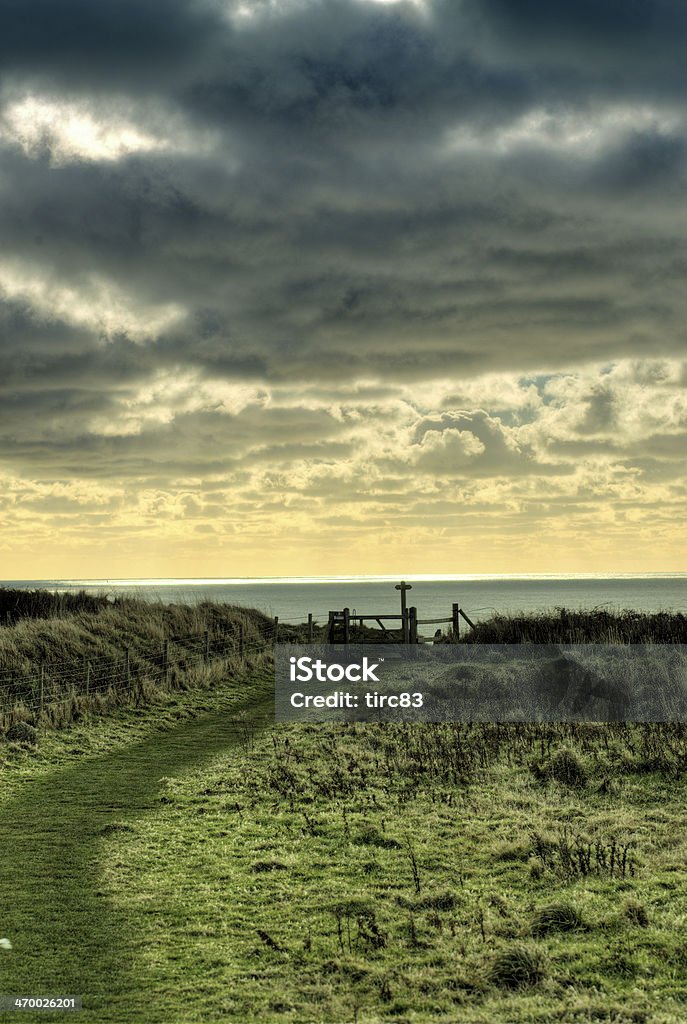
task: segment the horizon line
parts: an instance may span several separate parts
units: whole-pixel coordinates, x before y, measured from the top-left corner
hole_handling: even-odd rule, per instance
[[[301,584],[323,584],[389,582],[404,580],[418,583],[527,580],[559,580],[663,579],[687,577],[687,572],[682,571],[666,572],[626,572],[622,573],[602,572],[516,573],[482,573],[438,574],[434,573],[382,574],[362,574],[289,576],[223,577],[63,577],[5,580],[0,581],[0,586],[11,584],[60,584],[66,586],[200,586],[222,586]]]

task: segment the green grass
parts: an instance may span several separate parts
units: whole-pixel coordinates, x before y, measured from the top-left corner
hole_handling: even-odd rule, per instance
[[[271,666],[256,662],[245,677],[219,672],[196,678],[193,689],[152,693],[150,707],[117,707],[108,717],[91,716],[59,732],[41,728],[38,745],[0,744],[0,935],[11,939],[13,950],[0,949],[0,992],[84,994],[86,1021],[181,1024],[262,1021],[272,1024],[425,1024],[593,1024],[681,1024],[686,1018],[687,920],[687,727],[683,725],[370,724],[256,725],[271,708]]]
[[[112,873],[126,866],[117,859],[117,840],[124,835],[134,835],[150,821],[163,828],[159,840],[168,858],[178,840],[158,817],[160,809],[170,806],[173,778],[246,746],[257,727],[246,723],[271,712],[271,674],[254,665],[250,678],[210,689],[158,694],[157,704],[146,711],[120,707],[110,718],[85,722],[61,733],[44,733],[35,752],[15,744],[5,745],[0,790],[0,890],[1,894],[0,935],[10,939],[13,950],[0,950],[0,990],[5,993],[84,993],[89,1018],[100,1022],[185,1020],[182,995],[158,1004],[157,993],[141,971],[150,940],[148,925],[156,916],[157,903],[154,889],[147,896],[141,913],[132,914],[111,885]]]
[[[474,628],[461,635],[461,642],[486,644],[501,643],[534,643],[538,644],[561,643],[628,643],[632,644],[651,643],[687,643],[687,617],[683,613],[664,611],[653,613],[639,613],[632,610],[613,612],[601,609],[591,610],[558,608],[554,612],[511,615],[497,614],[486,620],[476,623]]]
[[[85,713],[132,700],[141,705],[152,699],[159,690],[184,688],[202,673],[206,653],[210,663],[236,655],[240,636],[247,652],[264,647],[273,625],[272,620],[256,610],[207,602],[194,605],[151,603],[130,597],[111,602],[86,595],[52,595],[39,591],[25,593],[17,605],[24,613],[9,625],[0,626],[0,735],[18,721],[38,725],[42,671],[45,702],[40,720],[57,728],[79,720]],[[125,649],[128,653],[128,672],[125,666]]]
[[[681,830],[687,808],[687,731],[679,727],[570,726],[332,725],[235,729],[229,693],[171,694],[146,722],[122,710],[114,720],[49,737],[34,755],[16,750],[5,781],[0,840],[13,855],[2,859],[3,933],[15,944],[0,960],[3,991],[83,991],[92,1020],[115,1021],[420,1022],[681,1022],[687,1013],[683,979],[687,964],[687,838]],[[557,757],[557,750],[573,751],[586,770],[584,785],[542,779],[532,764]],[[650,755],[661,742],[666,756],[652,769]]]
[[[687,803],[683,766],[685,735],[672,738],[681,748],[666,773],[632,769],[632,750],[642,746],[642,730],[604,727],[526,729],[438,727],[286,726],[257,740],[253,750],[172,784],[170,804],[141,831],[117,837],[119,868],[110,871],[111,888],[134,914],[155,894],[157,915],[149,920],[146,968],[151,984],[172,1002],[179,983],[202,972],[204,980],[183,1020],[351,1021],[634,1021],[677,1022],[685,1019],[684,974],[687,952],[682,926],[687,906],[687,841],[680,831]],[[586,788],[537,782],[528,765],[543,743],[577,748],[590,765]],[[173,850],[163,851],[162,836],[170,831],[176,836]],[[670,806],[663,799],[670,776]]]

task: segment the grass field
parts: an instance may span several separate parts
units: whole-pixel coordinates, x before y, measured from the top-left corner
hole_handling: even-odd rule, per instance
[[[149,708],[118,707],[108,716],[87,718],[60,732],[42,730],[38,745],[0,744],[1,934],[14,948],[0,950],[0,992],[84,994],[85,1019],[107,1022],[267,1021],[275,1024],[405,1022],[680,1024],[687,1018],[687,833],[687,728],[680,725],[279,725],[262,724],[271,708],[271,668],[256,661],[245,679],[209,679],[195,690],[156,693]]]
[[[138,872],[136,866],[118,861],[117,844],[122,835],[135,834],[149,822],[160,829],[160,846],[170,855],[176,841],[165,818],[170,780],[240,752],[256,725],[246,726],[271,710],[271,675],[257,663],[249,671],[251,679],[235,679],[223,685],[175,693],[159,693],[150,708],[118,707],[108,718],[85,721],[59,733],[41,733],[37,749],[13,742],[0,747],[3,768],[0,777],[0,935],[10,940],[13,949],[0,949],[0,990],[4,993],[42,994],[84,994],[88,1018],[97,1021],[178,1021],[208,1018],[185,1012],[183,992],[160,992],[145,968],[151,938],[147,925],[154,917],[162,927],[157,894],[152,889],[134,914],[117,891],[121,870]],[[200,970],[184,980],[182,990],[204,985]],[[165,939],[159,931],[160,952],[179,940],[172,929]],[[178,894],[180,919],[192,911],[182,892]],[[166,876],[173,862],[172,856],[161,865]],[[200,871],[198,886],[206,884]]]

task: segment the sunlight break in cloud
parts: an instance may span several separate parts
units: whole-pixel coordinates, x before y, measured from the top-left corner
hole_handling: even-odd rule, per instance
[[[118,334],[123,334],[135,341],[143,342],[178,321],[184,315],[183,307],[175,302],[156,305],[143,303],[125,294],[117,285],[95,272],[84,274],[78,284],[67,285],[56,279],[55,275],[18,261],[3,263],[0,259],[0,300],[17,300],[25,302],[42,318],[64,322],[74,326],[91,329],[100,337],[110,338]]]
[[[134,153],[168,149],[168,140],[155,137],[119,117],[96,117],[85,105],[35,96],[31,95],[9,104],[0,117],[0,137],[18,144],[28,156],[35,157],[47,149],[54,165],[58,166],[80,161],[115,161]]]
[[[485,150],[504,155],[521,148],[536,147],[552,151],[590,157],[596,156],[602,150],[617,144],[634,133],[649,132],[659,136],[668,136],[684,127],[684,120],[672,110],[664,110],[647,104],[631,105],[612,104],[589,110],[577,111],[535,108],[516,118],[507,127],[479,129],[474,125],[463,125],[448,130],[445,139],[446,152],[475,151]]]

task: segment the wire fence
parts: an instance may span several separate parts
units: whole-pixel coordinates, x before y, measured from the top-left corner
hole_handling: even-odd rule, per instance
[[[270,650],[278,638],[278,620],[266,623],[234,624],[221,629],[210,630],[124,646],[114,655],[95,652],[78,660],[45,660],[35,663],[29,671],[10,668],[0,669],[0,716],[11,716],[21,709],[37,719],[49,708],[80,698],[88,698],[120,691],[132,691],[143,683],[166,685],[190,669],[211,665],[230,659],[243,660],[252,655]]]

